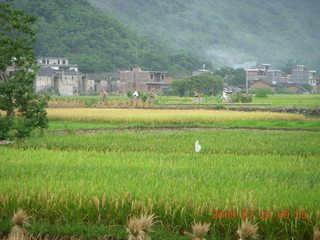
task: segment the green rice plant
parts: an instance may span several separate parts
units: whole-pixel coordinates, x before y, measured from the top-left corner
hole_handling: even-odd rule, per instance
[[[0,182],[0,219],[7,220],[11,218],[13,212],[19,208],[27,209],[36,222],[68,224],[110,225],[126,225],[128,216],[137,216],[152,212],[163,225],[176,231],[185,229],[195,222],[211,222],[212,233],[209,239],[234,236],[237,226],[241,224],[243,211],[253,211],[253,216],[248,220],[256,222],[259,226],[259,233],[264,238],[290,239],[294,237],[298,239],[310,239],[319,220],[317,215],[320,177],[318,171],[320,164],[319,133],[297,132],[248,132],[244,131],[156,132],[141,131],[128,133],[114,132],[103,134],[69,135],[46,134],[42,137],[35,136],[13,146],[0,148]],[[233,219],[214,217],[216,212],[234,211],[237,216]],[[200,139],[203,149],[199,154],[194,154],[194,141]],[[291,213],[289,219],[282,219],[278,217],[279,212],[285,210]],[[265,211],[270,211],[274,216],[270,219],[263,219]]]

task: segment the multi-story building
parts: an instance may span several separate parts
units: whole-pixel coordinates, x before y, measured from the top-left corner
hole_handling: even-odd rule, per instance
[[[165,88],[169,87],[169,84],[165,80],[167,72],[157,71],[143,71],[138,67],[131,67],[130,70],[124,71],[119,71],[119,80],[117,83],[117,90],[125,93],[130,90],[131,91],[135,91],[139,90],[143,92],[148,92],[159,93]]]
[[[293,69],[293,72],[291,78],[291,82],[295,83],[302,84],[306,83],[312,86],[313,90],[313,92],[316,92],[317,84],[317,80],[316,71],[314,70],[309,70],[308,67],[307,67],[303,65],[297,65],[295,69]]]
[[[38,57],[37,62],[40,67],[37,73],[35,84],[35,91],[38,93],[54,93],[59,94],[63,96],[71,96],[75,94],[85,93],[84,87],[86,84],[85,78],[82,73],[78,71],[78,65],[72,64],[74,65],[69,64],[68,58],[46,57]]]
[[[253,69],[245,69],[246,75],[246,77],[249,82],[261,80],[266,81],[264,82],[275,83],[273,84],[280,82],[282,77],[282,71],[280,70],[273,70],[271,64],[259,64],[261,65],[257,65],[257,67]]]
[[[77,72],[78,70],[78,65],[74,64],[69,64],[69,62],[68,58],[60,57],[37,57],[37,64],[40,66],[46,66],[56,70],[73,70]]]

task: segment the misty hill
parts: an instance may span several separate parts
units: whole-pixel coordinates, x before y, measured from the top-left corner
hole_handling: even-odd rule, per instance
[[[36,54],[42,56],[55,56],[69,57],[72,63],[79,63],[81,72],[100,72],[111,71],[117,68],[127,68],[132,65],[138,65],[144,69],[155,70],[162,70],[174,73],[190,71],[194,68],[202,66],[204,61],[196,57],[180,52],[171,53],[171,49],[168,49],[146,37],[140,36],[113,17],[106,13],[94,7],[85,0],[6,0],[5,3],[11,3],[13,8],[22,9],[28,13],[38,16],[38,20],[35,26],[38,32],[37,37],[38,39],[35,46]]]
[[[270,62],[280,67],[290,60],[319,69],[320,63],[320,46],[319,42],[320,36],[320,0],[314,0],[240,0],[122,0],[90,0],[91,3],[120,18],[122,22],[132,25],[139,32],[176,49],[187,49],[194,53],[199,53],[209,58],[216,65],[226,64],[238,67],[248,61],[251,66],[255,62]]]

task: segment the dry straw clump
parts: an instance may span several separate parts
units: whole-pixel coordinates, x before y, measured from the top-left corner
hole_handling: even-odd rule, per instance
[[[26,240],[30,239],[30,235],[29,234],[24,228],[25,225],[28,225],[28,221],[30,217],[28,215],[24,210],[20,209],[14,213],[12,220],[12,221],[15,225],[12,229],[8,237],[8,240]]]
[[[192,233],[188,232],[184,232],[184,234],[194,240],[205,240],[205,238],[204,238],[208,231],[209,231],[210,223],[206,223],[202,224],[201,223],[197,223],[193,225],[192,226]]]
[[[258,228],[257,224],[253,224],[246,220],[247,221],[243,221],[241,225],[237,231],[237,235],[238,234],[240,238],[239,240],[247,240],[254,239],[258,237],[258,233],[257,232]]]
[[[314,228],[313,240],[320,240],[320,232],[319,228]]]
[[[141,215],[140,218],[135,217],[135,216],[129,219],[128,223],[128,227],[126,228],[129,234],[128,240],[151,240],[147,233],[150,232],[152,227],[155,224],[154,217],[155,219],[154,215]]]

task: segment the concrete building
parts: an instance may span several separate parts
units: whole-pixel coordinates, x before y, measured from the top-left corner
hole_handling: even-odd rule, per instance
[[[116,71],[112,72],[94,73],[86,74],[87,82],[87,86],[85,87],[85,91],[90,94],[91,93],[98,93],[104,90],[110,93],[111,92],[116,92],[118,89],[118,84],[120,77],[120,73],[119,71]]]
[[[40,67],[37,74],[34,86],[37,93],[52,94],[58,94],[62,96],[71,96],[80,94],[85,93],[84,88],[86,84],[85,77],[82,73],[78,71],[78,65],[70,65],[67,58],[38,57],[37,62]]]
[[[297,65],[293,71],[291,78],[291,83],[305,84],[303,83],[308,84],[312,86],[313,90],[311,91],[316,92],[317,92],[317,78],[316,71],[314,70],[309,70],[308,67],[307,67],[303,65]]]
[[[129,90],[133,92],[137,91],[158,93],[162,92],[164,88],[168,88],[170,85],[165,81],[167,72],[157,71],[143,71],[138,67],[131,67],[130,70],[124,71],[119,71],[119,80],[117,83],[117,90],[126,94]]]
[[[256,81],[262,81],[271,84],[276,84],[282,81],[282,71],[280,70],[273,70],[271,64],[259,64],[253,69],[245,69],[246,75],[246,88],[247,92],[252,83]]]
[[[109,93],[113,92],[119,95],[126,95],[129,90],[133,92],[139,90],[143,92],[148,92],[157,94],[163,91],[163,89],[167,88],[171,85],[166,78],[167,73],[160,71],[143,71],[138,67],[132,67],[128,70],[119,70],[112,72],[82,74],[79,70],[77,64],[70,64],[68,58],[50,57],[38,57],[37,62],[40,67],[37,74],[35,84],[35,89],[37,93],[50,94],[58,94],[64,96],[69,96],[81,94],[95,94],[104,91]]]
[[[246,77],[249,82],[261,80],[271,83],[276,83],[281,82],[282,78],[282,71],[280,70],[273,70],[271,64],[260,64],[256,66],[258,67],[257,68],[251,69],[245,69],[246,75]]]

